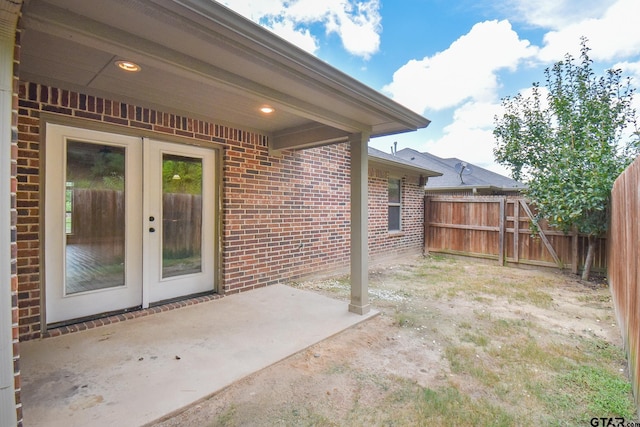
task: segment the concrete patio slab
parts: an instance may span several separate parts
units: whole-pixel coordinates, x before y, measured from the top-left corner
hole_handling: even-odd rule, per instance
[[[362,316],[348,312],[348,303],[284,285],[275,285],[204,303],[58,337],[21,343],[22,399],[25,426],[35,427],[40,426],[139,426],[149,423],[213,394],[238,380],[376,315],[376,310]]]

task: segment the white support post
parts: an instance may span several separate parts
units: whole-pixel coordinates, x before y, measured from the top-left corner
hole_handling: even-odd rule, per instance
[[[363,134],[355,134],[350,136],[351,160],[351,290],[351,302],[349,306],[349,311],[354,313],[363,315],[370,311],[368,292],[368,145],[369,135]]]

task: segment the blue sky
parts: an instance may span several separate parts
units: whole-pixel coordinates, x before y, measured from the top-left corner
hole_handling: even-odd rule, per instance
[[[504,174],[509,172],[493,161],[494,139],[492,133],[495,115],[501,115],[500,98],[528,92],[534,82],[544,82],[544,70],[566,54],[579,55],[580,37],[587,36],[595,70],[601,72],[610,68],[621,68],[625,76],[632,77],[635,88],[640,86],[640,31],[637,20],[640,15],[640,0],[218,0],[223,4],[260,24],[340,70],[430,119],[432,123],[424,130],[371,140],[370,145],[388,152],[395,141],[400,149],[408,147],[443,157],[455,157]],[[640,112],[640,95],[636,95],[636,107]]]

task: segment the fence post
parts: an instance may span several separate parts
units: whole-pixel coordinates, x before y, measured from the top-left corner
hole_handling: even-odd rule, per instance
[[[517,200],[513,202],[514,216],[514,236],[513,240],[514,246],[514,253],[513,255],[515,263],[519,263],[519,258],[520,244],[519,240],[520,218],[520,205]]]
[[[576,225],[572,229],[572,235],[571,242],[572,246],[571,257],[572,257],[571,262],[571,267],[572,273],[576,275],[578,274],[579,254],[578,250],[579,236]]]
[[[505,226],[506,222],[505,219],[506,211],[505,207],[506,203],[506,197],[500,197],[500,207],[499,230],[499,263],[502,267],[505,263],[504,260],[505,260],[504,256],[505,248]]]
[[[425,195],[424,200],[424,213],[423,211],[424,219],[424,229],[423,234],[424,232],[423,241],[424,247],[423,252],[424,256],[429,255],[429,232],[430,210],[430,197]]]

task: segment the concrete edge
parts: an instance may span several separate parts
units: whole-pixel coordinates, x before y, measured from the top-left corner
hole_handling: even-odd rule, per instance
[[[380,311],[372,309],[369,313],[362,315],[363,318],[349,326],[332,334],[293,353],[274,362],[235,381],[191,403],[173,411],[157,419],[142,425],[141,427],[151,427],[158,423],[166,421],[179,415],[187,411],[194,406],[206,401],[226,390],[242,380],[259,373],[289,358],[297,355],[320,343],[332,338],[344,332],[368,321],[380,315]]]

